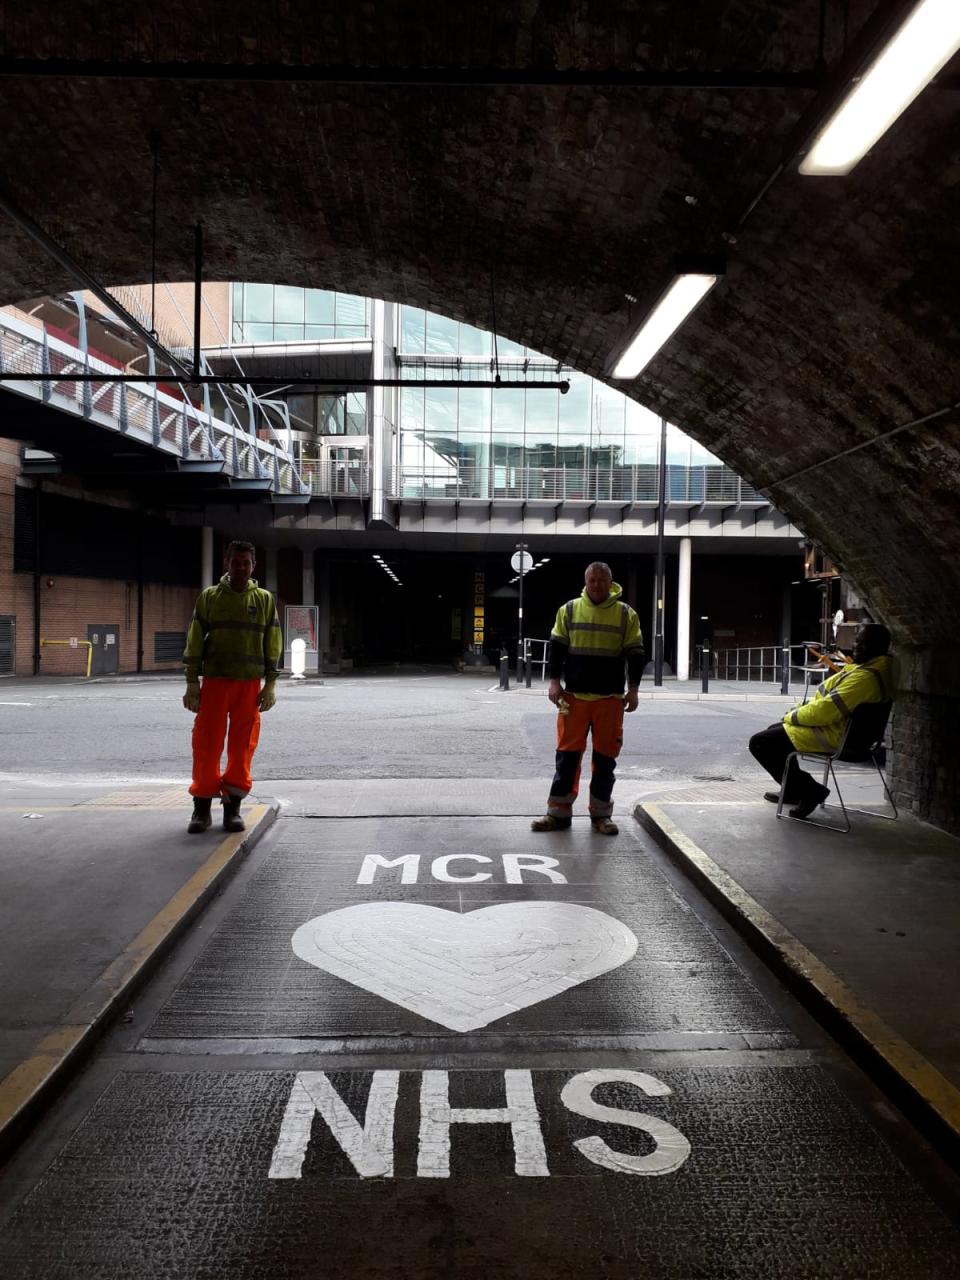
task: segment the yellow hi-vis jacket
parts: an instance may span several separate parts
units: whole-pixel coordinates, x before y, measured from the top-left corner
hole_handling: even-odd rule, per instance
[[[839,744],[849,717],[860,704],[892,701],[895,695],[893,659],[888,655],[882,655],[862,664],[851,664],[819,684],[813,700],[786,713],[782,724],[795,749],[813,752],[835,750]]]
[[[282,635],[275,603],[271,594],[251,578],[243,592],[236,592],[229,586],[229,575],[224,575],[218,584],[204,589],[198,598],[188,631],[186,647],[183,659],[187,682],[196,682],[201,672],[206,676],[236,679],[264,679],[267,683],[276,680],[279,662],[282,655]]]
[[[622,695],[624,691],[624,670],[632,687],[640,683],[644,665],[643,639],[636,612],[621,600],[622,588],[614,581],[606,600],[598,605],[593,603],[584,587],[580,597],[568,602],[558,610],[550,638],[548,672],[551,678],[563,678],[567,689],[577,696],[586,700]]]

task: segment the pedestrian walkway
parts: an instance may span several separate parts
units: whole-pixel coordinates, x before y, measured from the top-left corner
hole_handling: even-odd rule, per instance
[[[89,1048],[109,1017],[123,1014],[126,1000],[272,819],[276,808],[270,804],[248,804],[248,832],[230,837],[214,828],[202,838],[186,836],[189,798],[184,787],[51,782],[46,784],[7,782],[0,807],[0,875],[4,888],[0,914],[0,1142],[15,1135],[26,1118],[66,1076],[75,1057]]]
[[[765,781],[664,789],[638,807],[637,815],[684,869],[784,972],[801,984],[821,1013],[853,1033],[850,1043],[869,1053],[875,1048],[874,1069],[888,1069],[940,1114],[948,1140],[960,1141],[960,989],[951,977],[960,971],[960,931],[956,928],[960,888],[960,840],[902,814],[895,822],[862,813],[852,813],[852,830],[847,835],[808,823],[776,819],[775,806],[761,799]],[[882,807],[876,777],[847,774],[842,778],[847,802]],[[813,818],[836,822],[829,810],[816,810]]]

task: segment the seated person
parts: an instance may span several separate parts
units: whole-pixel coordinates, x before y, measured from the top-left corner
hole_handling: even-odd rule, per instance
[[[754,735],[749,742],[749,751],[779,784],[788,755],[795,751],[833,751],[839,744],[850,716],[860,704],[891,701],[894,696],[894,664],[889,654],[890,634],[885,626],[870,623],[858,628],[853,650],[853,661],[820,684],[812,700],[787,712],[782,722]],[[827,798],[829,790],[800,768],[795,758],[791,763],[785,790],[785,802],[791,804],[790,817],[805,818]],[[779,791],[764,792],[766,800],[779,802]]]

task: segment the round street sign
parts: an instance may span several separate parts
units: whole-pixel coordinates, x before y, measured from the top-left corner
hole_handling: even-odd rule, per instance
[[[533,559],[531,554],[526,551],[516,551],[511,558],[511,566],[514,572],[526,574],[533,566]]]

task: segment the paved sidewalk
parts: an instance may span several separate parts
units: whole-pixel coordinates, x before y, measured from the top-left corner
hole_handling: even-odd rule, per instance
[[[245,806],[248,831],[228,837],[218,825],[200,837],[185,833],[191,803],[184,787],[51,782],[47,785],[22,782],[6,783],[0,808],[0,877],[5,888],[0,904],[0,1141],[63,1075],[74,1057],[88,1046],[110,1016],[122,1010],[132,991],[271,822],[276,805],[253,800]]]
[[[806,998],[842,1035],[849,1031],[882,1075],[899,1077],[908,1090],[940,1113],[949,1135],[960,1136],[960,961],[960,840],[902,814],[895,822],[853,812],[851,833],[843,834],[792,820],[777,820],[774,806],[762,799],[763,779],[747,783],[674,790],[646,799],[637,808],[637,816],[682,867],[795,986],[806,987]],[[843,789],[847,804],[877,800],[854,782]],[[836,810],[817,810],[814,816],[835,820]]]

